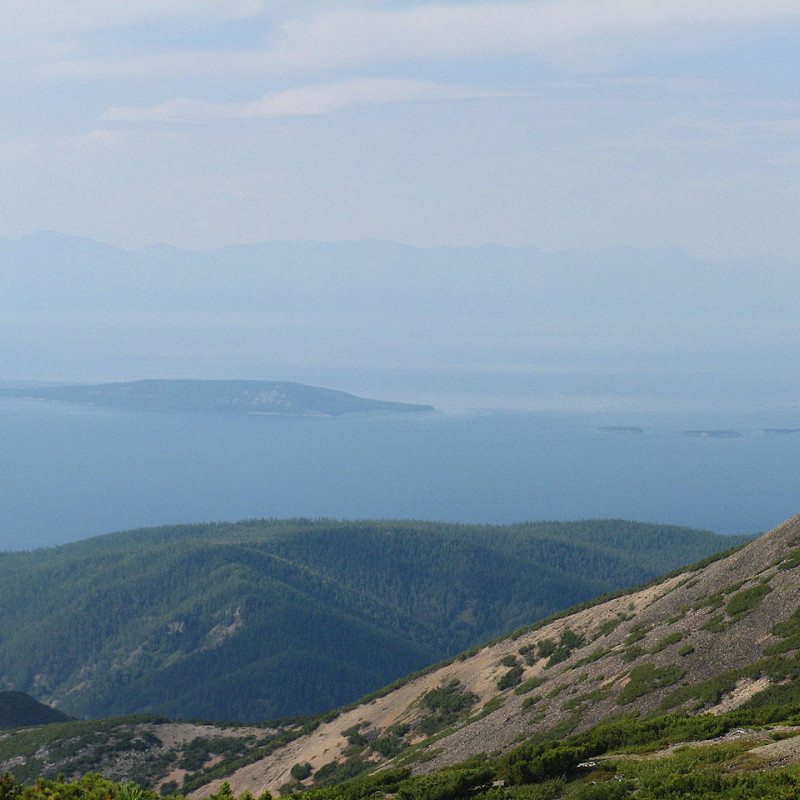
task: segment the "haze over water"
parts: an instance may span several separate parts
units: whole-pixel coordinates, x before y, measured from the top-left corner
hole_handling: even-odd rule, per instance
[[[800,428],[800,375],[796,372],[800,293],[796,265],[769,259],[709,263],[677,250],[622,250],[546,253],[535,248],[415,248],[384,242],[270,242],[201,253],[164,248],[135,252],[51,233],[0,242],[0,334],[5,345],[2,381],[26,386],[41,381],[90,383],[156,378],[289,380],[373,398],[434,405],[437,413],[307,419],[110,411],[40,402],[0,401],[0,548],[28,548],[148,525],[268,517],[424,518],[462,522],[507,523],[525,520],[619,517],[739,533],[765,530],[797,512],[798,434],[763,434],[767,428]],[[738,438],[684,437],[685,430],[737,430]],[[607,426],[641,427],[642,433],[611,433]]]
[[[699,527],[725,533],[765,531],[797,511],[796,482],[800,434],[764,433],[782,414],[716,412],[716,416],[700,409],[644,412],[441,411],[429,414],[349,415],[333,418],[293,418],[105,410],[50,402],[0,399],[0,435],[4,444],[0,462],[0,548],[25,549],[70,541],[115,530],[162,524],[268,517],[422,518],[461,522],[510,523],[524,520],[616,517]],[[737,429],[738,438],[707,438],[682,435],[685,429]],[[641,426],[642,433],[614,433],[601,428],[620,425]]]

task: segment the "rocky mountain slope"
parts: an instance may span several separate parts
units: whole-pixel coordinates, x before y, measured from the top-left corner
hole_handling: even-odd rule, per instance
[[[800,677],[800,515],[723,558],[668,577],[646,586],[517,632],[408,679],[348,709],[258,761],[236,771],[226,778],[236,793],[325,784],[332,777],[347,777],[366,768],[410,765],[415,773],[426,773],[488,753],[503,753],[530,737],[562,737],[603,720],[645,716],[654,711],[721,712],[746,705],[784,702],[800,694],[797,682]],[[201,797],[220,787],[219,779],[196,793]]]
[[[304,731],[304,722],[298,720],[275,726],[218,725],[205,723],[181,722],[145,715],[100,720],[60,722],[44,725],[44,719],[30,720],[15,730],[0,732],[0,774],[8,770],[21,782],[28,784],[41,777],[56,778],[59,774],[73,780],[88,773],[101,773],[107,778],[125,783],[133,781],[145,787],[175,789],[203,785],[218,767],[223,773],[236,765],[269,752],[278,743],[287,741]]]

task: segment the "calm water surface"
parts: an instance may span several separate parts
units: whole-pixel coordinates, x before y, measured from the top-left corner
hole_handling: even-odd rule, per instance
[[[539,412],[494,412],[454,414],[365,415],[334,418],[287,418],[111,411],[33,401],[0,399],[0,549],[20,549],[60,543],[116,530],[169,523],[228,520],[265,516],[426,518],[450,521],[506,523],[524,520],[617,517],[695,526],[726,533],[764,531],[800,510],[800,434],[764,434],[761,428],[777,426],[776,421],[744,416],[715,420],[686,413],[667,415],[562,414]],[[681,435],[685,429],[733,427],[743,434],[737,438],[698,438]],[[639,425],[643,433],[611,433],[600,429],[606,425]]]

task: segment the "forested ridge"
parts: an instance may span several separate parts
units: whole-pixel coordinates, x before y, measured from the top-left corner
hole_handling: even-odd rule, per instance
[[[78,717],[151,712],[186,718],[261,720],[327,710],[457,652],[601,593],[647,580],[669,569],[738,543],[736,538],[672,527],[617,521],[523,524],[504,527],[457,525],[428,522],[303,520],[299,519],[163,527],[107,535],[51,549],[0,554],[0,678],[5,688],[29,692]]]
[[[796,764],[800,762],[800,609],[795,571],[800,567],[800,515],[753,543],[708,558],[649,583],[587,602],[410,676],[359,702],[322,715],[254,726],[178,724],[152,716],[60,723],[0,735],[0,770],[11,770],[0,781],[0,800],[155,800],[160,797],[259,800],[279,795],[312,800],[468,800],[740,800],[753,797],[794,800],[800,790]]]
[[[395,797],[399,800],[524,799],[627,800],[637,798],[796,798],[798,789],[796,764],[800,763],[800,585],[800,514],[755,541],[675,571],[646,584],[580,604],[413,675],[322,720],[300,738],[255,763],[215,777],[193,795],[199,798],[223,791],[227,780],[233,793],[271,791],[319,800]]]
[[[58,710],[38,702],[33,698],[21,692],[5,691],[0,691],[0,730],[20,727],[26,725],[40,725],[69,720],[68,716]]]

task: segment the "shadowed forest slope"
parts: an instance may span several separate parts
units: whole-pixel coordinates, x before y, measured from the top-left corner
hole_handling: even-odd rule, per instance
[[[0,554],[0,679],[4,688],[28,692],[75,716],[93,717],[150,712],[185,718],[261,720],[328,710],[422,667],[592,596],[648,579],[678,565],[730,546],[731,538],[678,528],[617,521],[524,524],[506,527],[448,525],[426,522],[255,521],[232,524],[177,526],[114,534],[47,550]]]
[[[400,682],[347,708],[306,734],[227,777],[235,792],[315,788],[314,800],[337,796],[323,787],[364,772],[401,767],[416,775],[431,775],[430,781],[412,782],[400,790],[404,798],[440,797],[437,791],[458,775],[471,775],[456,797],[473,795],[472,789],[500,778],[508,785],[527,785],[572,773],[585,758],[624,745],[629,748],[679,741],[676,737],[707,739],[739,726],[787,721],[789,738],[800,733],[800,531],[800,515],[749,544],[608,599],[601,598],[509,634]],[[800,747],[788,748],[775,765],[800,762]],[[589,793],[586,797],[629,797],[633,784],[617,794]],[[219,778],[196,792],[199,797],[220,787]],[[295,764],[308,765],[300,779],[291,771]],[[696,725],[680,721],[686,716],[701,715]],[[723,796],[690,793],[681,796]]]

